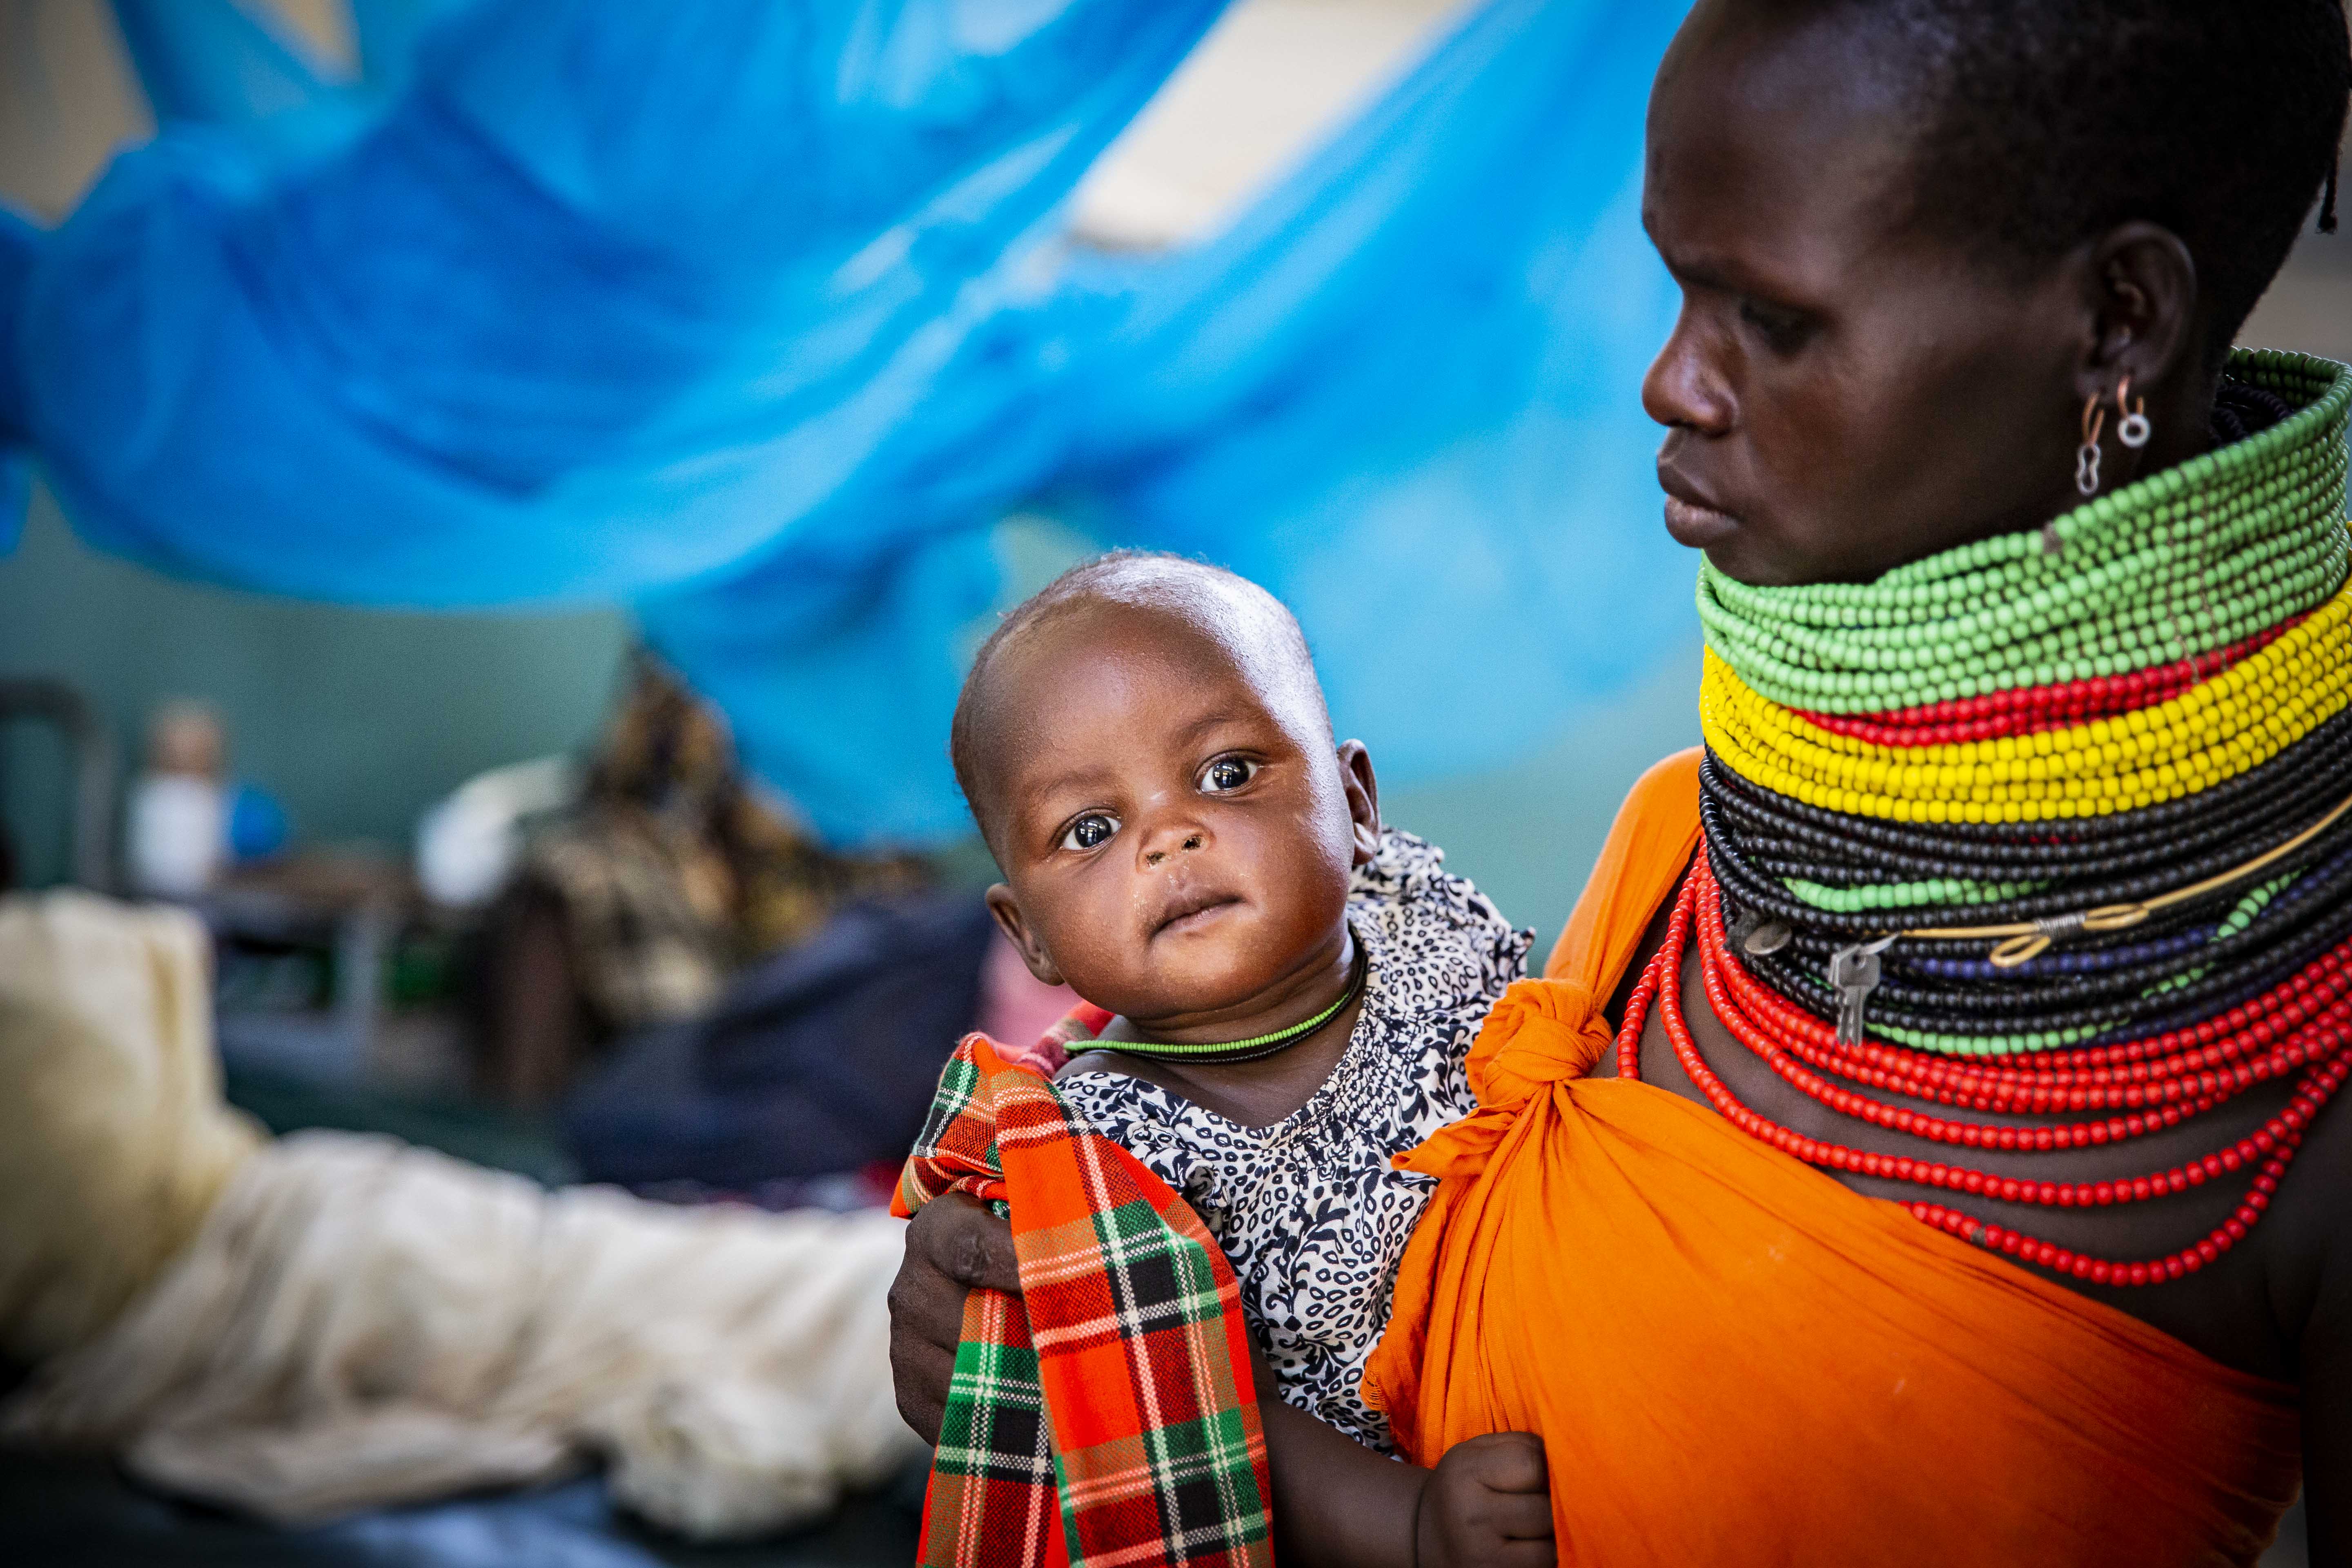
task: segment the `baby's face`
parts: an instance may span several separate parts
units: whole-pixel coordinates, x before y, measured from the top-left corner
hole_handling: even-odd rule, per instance
[[[1165,611],[1097,603],[1040,626],[1001,655],[992,673],[985,751],[993,845],[1008,882],[991,900],[1042,978],[1065,980],[1083,997],[1150,1031],[1209,1030],[1330,952],[1341,936],[1350,869],[1374,851],[1378,825],[1369,767],[1352,742],[1343,769],[1307,671],[1287,675],[1265,653],[1237,657],[1213,634]]]

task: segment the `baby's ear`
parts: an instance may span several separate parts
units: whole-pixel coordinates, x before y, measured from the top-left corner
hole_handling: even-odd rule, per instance
[[[1376,776],[1366,747],[1358,740],[1341,742],[1337,750],[1352,826],[1353,849],[1352,865],[1360,867],[1370,863],[1378,855],[1381,828]]]
[[[1033,976],[1046,985],[1062,985],[1064,978],[1024,917],[1009,885],[1002,882],[992,885],[985,894],[986,903],[1001,931],[1018,951]]]

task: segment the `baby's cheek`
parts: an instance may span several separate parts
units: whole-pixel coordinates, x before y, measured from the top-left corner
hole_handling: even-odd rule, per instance
[[[1118,1010],[1112,997],[1128,992],[1139,963],[1136,942],[1137,919],[1126,900],[1078,886],[1052,900],[1050,911],[1037,923],[1042,938],[1067,984],[1086,1000]]]
[[[1320,939],[1343,916],[1354,867],[1354,826],[1342,812],[1335,821],[1324,817],[1263,847],[1259,881],[1265,907],[1293,940],[1308,945]]]

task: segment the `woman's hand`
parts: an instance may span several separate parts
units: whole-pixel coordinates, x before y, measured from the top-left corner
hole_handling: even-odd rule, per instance
[[[902,1266],[887,1296],[891,1320],[890,1352],[896,1396],[902,1417],[928,1444],[937,1442],[960,1337],[965,1298],[972,1288],[990,1288],[1018,1295],[1020,1288],[1010,1225],[962,1193],[948,1193],[923,1206],[908,1225]]]
[[[1557,1561],[1542,1438],[1531,1433],[1494,1433],[1464,1441],[1444,1454],[1423,1488],[1416,1518],[1416,1568],[1549,1568]]]

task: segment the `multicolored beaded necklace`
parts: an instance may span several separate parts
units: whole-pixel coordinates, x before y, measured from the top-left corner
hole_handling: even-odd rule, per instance
[[[1989,540],[1899,568],[1871,584],[1759,589],[1701,569],[1704,854],[1682,889],[1666,942],[1641,979],[1619,1040],[1621,1071],[1638,1078],[1640,1035],[1654,1006],[1684,1070],[1734,1125],[1809,1163],[1952,1193],[2060,1207],[2144,1202],[2249,1171],[2249,1186],[2231,1217],[2196,1244],[2158,1259],[2096,1259],[1921,1198],[1913,1215],[1980,1245],[2104,1285],[2174,1279],[2214,1261],[2258,1222],[2311,1121],[2352,1075],[2352,555],[2344,507],[2352,370],[2305,355],[2233,354],[2216,426],[2243,437],[2087,504],[2042,531]],[[1967,1165],[1964,1150],[2040,1152],[2125,1142],[2200,1116],[2264,1082],[2292,1078],[2292,1099],[2256,1131],[2199,1160],[2130,1181],[2056,1183],[1998,1177]],[[1675,978],[1694,940],[1707,1002],[1728,1033],[1792,1087],[1838,1113],[1954,1150],[1953,1159],[1892,1157],[1799,1135],[1742,1105],[1693,1044]],[[1988,1112],[2082,1119],[1995,1128],[1878,1097]]]

